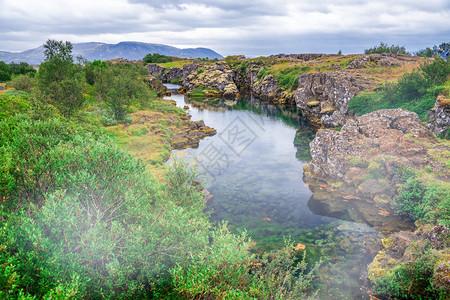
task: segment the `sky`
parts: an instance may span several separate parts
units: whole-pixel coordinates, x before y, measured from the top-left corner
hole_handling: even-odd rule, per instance
[[[61,0],[0,0],[0,51],[23,51],[41,46],[49,39],[68,41],[73,43],[86,42],[117,43],[123,41],[135,41],[162,44],[183,48],[207,47],[216,51],[224,56],[240,54],[250,57],[283,53],[337,53],[340,49],[344,54],[359,53],[382,42],[403,46],[410,52],[450,41],[450,0],[254,0],[250,1],[240,0],[80,0],[73,1]]]

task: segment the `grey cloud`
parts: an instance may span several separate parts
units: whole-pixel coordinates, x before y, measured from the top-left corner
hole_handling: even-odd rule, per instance
[[[25,50],[40,44],[50,37],[66,38],[76,42],[95,41],[113,43],[125,40],[138,40],[161,43],[176,46],[205,47],[212,48],[222,54],[266,55],[271,53],[326,52],[334,53],[341,49],[345,52],[361,52],[366,48],[383,41],[396,44],[403,44],[411,51],[433,45],[448,38],[448,28],[445,24],[450,15],[450,2],[443,0],[394,0],[363,1],[357,0],[323,0],[318,2],[295,0],[257,0],[250,2],[239,0],[198,0],[194,1],[178,0],[157,1],[131,0],[119,2],[122,6],[100,12],[96,16],[90,8],[80,5],[78,13],[74,14],[61,7],[51,7],[46,0],[41,0],[43,9],[40,13],[33,12],[22,5],[21,10],[13,11],[6,9],[0,11],[0,50]],[[18,0],[0,0],[0,7],[9,7]]]
[[[163,10],[172,7],[182,10],[183,6],[195,4],[216,8],[229,12],[252,15],[279,15],[283,14],[283,4],[278,2],[273,4],[273,1],[252,1],[248,2],[236,0],[211,0],[213,1],[205,0],[190,1],[182,0],[153,0],[149,1],[143,0],[129,0],[130,3],[136,3],[143,4],[156,9]]]

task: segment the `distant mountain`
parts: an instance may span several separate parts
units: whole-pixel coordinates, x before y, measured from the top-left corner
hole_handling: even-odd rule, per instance
[[[192,48],[182,49],[170,46],[159,44],[136,42],[121,42],[117,44],[110,44],[94,42],[88,43],[77,43],[73,44],[73,51],[72,53],[74,57],[81,56],[89,61],[98,60],[105,60],[117,58],[122,58],[132,60],[139,60],[149,53],[157,53],[169,56],[173,56],[189,58],[223,58],[219,53],[207,48]],[[44,60],[44,47],[42,46],[37,48],[16,53],[10,52],[0,51],[0,60],[6,63],[15,62],[26,62],[30,64],[38,64]]]

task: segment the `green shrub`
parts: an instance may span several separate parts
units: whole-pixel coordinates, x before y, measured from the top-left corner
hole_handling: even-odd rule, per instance
[[[393,199],[393,205],[398,213],[409,217],[414,220],[420,220],[426,222],[439,222],[445,225],[450,224],[450,208],[448,205],[450,202],[450,192],[444,189],[438,184],[430,182],[423,182],[411,171],[402,171],[400,168],[398,177],[399,176],[403,182],[398,190],[397,194]]]
[[[98,69],[105,68],[108,66],[106,63],[99,60],[94,60],[93,62],[86,64],[85,69],[85,78],[87,83],[92,86],[93,85],[94,85],[96,77],[96,73]]]
[[[380,54],[384,53],[401,54],[408,54],[404,46],[394,45],[390,46],[386,43],[380,42],[380,45],[367,49],[363,50],[365,54],[376,54],[376,53]]]
[[[0,82],[3,82],[11,80],[11,72],[10,68],[5,62],[1,61],[0,61]]]
[[[192,258],[192,263],[187,267],[179,266],[171,271],[174,280],[173,285],[185,298],[238,299],[306,299],[306,293],[309,289],[314,269],[310,272],[306,272],[305,255],[302,261],[296,263],[292,246],[288,241],[283,249],[272,253],[268,253],[258,259],[254,256],[248,256],[247,251],[250,246],[250,241],[246,239],[244,234],[239,238],[228,231],[226,224],[223,224],[212,233],[212,245],[200,250],[198,254]]]
[[[417,113],[422,120],[426,120],[427,116],[428,110],[434,107],[437,95],[447,88],[442,85],[450,73],[449,63],[441,59],[437,58],[433,62],[423,64],[418,71],[404,74],[398,82],[394,83],[386,83],[379,88],[377,92],[362,92],[350,100],[349,105],[349,109],[359,115],[365,114],[376,110],[390,108],[403,108]]]
[[[25,62],[16,63],[12,62],[9,64],[10,70],[12,75],[27,75],[31,77],[34,77],[34,75],[36,72],[36,71],[32,66]]]
[[[428,83],[434,85],[438,85],[442,84],[447,80],[450,73],[450,62],[443,59],[437,56],[432,62],[425,62],[420,68],[421,72],[423,73],[424,77]]]
[[[126,116],[129,108],[131,104],[135,104],[140,107],[146,106],[150,101],[150,90],[144,81],[140,79],[142,70],[137,65],[136,67],[128,64],[118,64],[105,67],[97,68],[95,72],[95,87],[98,97],[108,108],[116,121],[122,121]]]
[[[422,74],[418,72],[408,73],[404,74],[397,84],[395,91],[394,98],[392,102],[396,103],[402,103],[410,101],[417,99],[426,94],[427,90],[430,86]]]
[[[3,107],[0,111],[0,120],[16,115],[16,114],[25,113],[29,111],[31,106],[30,96],[28,93],[22,92],[18,93],[18,92],[11,93],[9,92],[4,94],[0,94],[0,107]]]
[[[313,273],[306,273],[306,262],[296,263],[291,244],[279,252],[264,256],[257,261],[248,251],[250,244],[245,235],[232,235],[224,224],[215,229],[204,212],[205,203],[195,170],[189,169],[186,163],[176,161],[168,168],[165,181],[162,185],[153,178],[143,163],[117,147],[110,138],[62,118],[31,118],[27,115],[17,113],[0,119],[0,192],[2,202],[0,216],[0,298],[5,299],[101,299],[145,299],[205,295],[214,295],[238,298],[253,297],[264,299],[270,298],[297,299],[307,292]],[[13,109],[19,113],[23,109]]]
[[[395,267],[389,270],[386,274],[375,281],[374,292],[379,295],[385,296],[391,299],[446,299],[447,292],[437,287],[433,286],[433,277],[434,267],[437,257],[431,249],[426,241],[418,241],[411,245],[406,251],[409,252],[413,259],[403,262],[398,263]]]
[[[8,245],[8,252],[0,263],[4,266],[10,254],[15,253],[15,269],[5,275],[18,274],[14,291],[24,290],[40,298],[50,291],[58,288],[58,283],[70,284],[75,276],[79,275],[78,287],[81,294],[90,298],[108,297],[117,298],[127,298],[152,294],[153,289],[167,281],[169,269],[177,263],[181,264],[209,241],[210,224],[203,213],[204,205],[202,194],[198,192],[193,180],[185,183],[182,176],[172,175],[180,185],[188,190],[189,201],[181,205],[172,201],[179,192],[180,187],[174,185],[160,186],[150,175],[143,164],[119,149],[107,138],[96,139],[71,125],[58,120],[30,122],[19,116],[14,119],[0,122],[2,145],[0,184],[1,194],[7,196],[4,207],[8,217],[4,220],[5,232],[2,238]],[[172,168],[171,172],[185,172],[184,165],[179,164]],[[23,213],[9,215],[16,210]]]
[[[33,87],[34,87],[35,83],[31,77],[31,76],[27,74],[28,75],[19,75],[13,78],[11,82],[8,84],[11,86],[15,89],[18,90],[26,91],[27,92],[31,92]]]
[[[163,63],[172,62],[172,58],[168,57],[169,56],[162,55],[158,53],[148,53],[143,59],[144,63]]]
[[[422,57],[431,57],[435,54],[433,50],[431,48],[427,47],[426,49],[422,49],[418,51],[415,53],[414,54],[414,55]]]
[[[421,219],[425,219],[425,217],[430,211],[430,203],[428,201],[424,201],[425,187],[421,182],[421,181],[414,177],[409,177],[406,181],[401,187],[398,191],[398,195],[393,199],[393,205],[397,208],[397,212],[411,217],[415,220]]]

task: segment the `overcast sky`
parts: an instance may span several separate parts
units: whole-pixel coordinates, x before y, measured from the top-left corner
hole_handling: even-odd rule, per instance
[[[409,52],[450,41],[450,0],[255,0],[251,1],[239,0],[88,0],[0,0],[0,51],[22,51],[40,46],[48,39],[67,40],[75,43],[92,41],[110,43],[130,41],[165,44],[177,47],[205,47],[213,49],[223,55],[241,54],[253,56],[287,53],[336,53],[341,49],[345,54],[360,53],[382,41],[392,44],[405,46]]]

